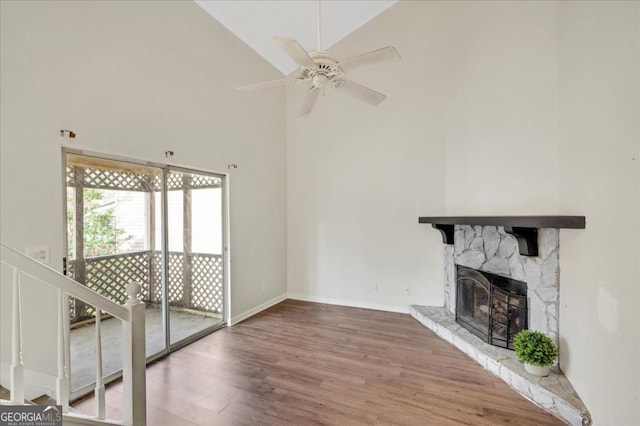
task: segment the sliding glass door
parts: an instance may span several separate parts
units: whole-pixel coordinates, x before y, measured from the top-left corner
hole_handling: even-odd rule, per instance
[[[223,318],[224,297],[223,292],[223,205],[222,178],[216,175],[199,173],[182,169],[169,168],[167,175],[168,275],[168,289],[170,340],[170,345],[178,345],[211,328],[221,325]]]
[[[66,188],[67,248],[66,273],[77,281],[118,303],[126,302],[126,285],[133,280],[142,284],[142,298],[146,305],[146,353],[148,358],[156,358],[224,325],[223,198],[223,176],[157,165],[139,164],[66,151]],[[72,391],[76,396],[89,389],[95,379],[94,308],[72,299],[70,307],[71,323],[71,379]],[[116,376],[121,369],[120,324],[118,320],[102,317],[104,377]]]

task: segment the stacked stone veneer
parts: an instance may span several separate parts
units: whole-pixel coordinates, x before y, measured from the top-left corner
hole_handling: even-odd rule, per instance
[[[484,226],[455,225],[454,244],[445,246],[445,308],[454,314],[456,307],[456,264],[527,282],[528,310],[528,329],[543,331],[558,344],[559,251],[559,233],[557,229],[543,228],[538,230],[538,256],[534,257],[519,255],[517,238],[505,232],[503,227]]]

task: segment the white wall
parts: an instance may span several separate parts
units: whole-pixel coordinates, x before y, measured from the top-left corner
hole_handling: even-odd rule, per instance
[[[440,235],[429,226],[418,224],[418,216],[443,214],[445,206],[444,168],[445,162],[444,104],[447,85],[444,21],[446,8],[444,3],[405,2],[391,8],[330,49],[341,58],[390,45],[396,46],[403,60],[351,72],[347,78],[389,95],[388,99],[375,108],[333,90],[318,98],[315,109],[306,117],[297,117],[305,86],[300,85],[290,89],[287,96],[288,232],[288,290],[291,297],[394,310],[406,311],[409,304],[442,304],[444,276],[442,268],[442,248]]]
[[[166,149],[176,151],[171,163],[215,172],[230,173],[231,261],[231,314],[236,317],[286,292],[286,214],[285,95],[283,90],[243,94],[233,90],[238,85],[278,77],[279,73],[196,5],[189,1],[93,2],[2,2],[1,7],[1,117],[1,241],[22,250],[31,245],[50,246],[52,266],[61,270],[63,243],[61,144],[72,142],[59,136],[59,129],[70,128],[78,135],[71,145],[84,149],[164,163]],[[41,370],[52,371],[44,353],[25,352],[25,361],[41,360]],[[30,298],[37,313],[52,303],[45,293],[40,299]],[[44,335],[51,326],[35,314]],[[238,163],[238,169],[228,171],[229,163]],[[3,353],[6,346],[3,332]]]
[[[561,366],[589,409],[596,425],[634,425],[640,423],[640,293],[640,240],[639,107],[639,4],[635,2],[463,2],[399,2],[330,50],[339,55],[392,44],[402,53],[402,62],[374,67],[348,77],[386,93],[390,98],[374,109],[333,92],[321,97],[310,117],[296,118],[301,89],[291,89],[287,95],[288,215],[288,290],[297,297],[364,305],[442,304],[442,245],[437,232],[414,224],[418,216],[437,214],[466,215],[551,214],[586,215],[588,229],[560,231],[561,306],[560,310]],[[404,298],[400,290],[406,284],[421,289]],[[378,279],[385,291],[371,292],[367,283]]]
[[[640,146],[639,118],[640,60],[639,3],[635,2],[559,2],[557,18],[559,97],[560,199],[562,211],[585,214],[587,222],[586,231],[562,231],[560,248],[561,300],[560,322],[562,366],[599,425],[631,425],[640,424],[640,291],[640,241],[637,230],[640,225]]]
[[[555,33],[555,4],[551,2],[451,2],[448,9],[449,95],[447,102],[447,147],[446,182],[447,212],[454,215],[552,214],[557,210],[558,196],[557,91]]]

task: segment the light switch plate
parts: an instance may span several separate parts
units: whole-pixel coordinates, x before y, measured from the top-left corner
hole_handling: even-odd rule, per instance
[[[44,264],[48,264],[50,259],[49,254],[49,247],[45,246],[35,246],[31,247],[26,247],[26,255]]]

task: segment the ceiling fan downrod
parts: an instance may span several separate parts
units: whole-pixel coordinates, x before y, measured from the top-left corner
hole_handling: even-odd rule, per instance
[[[318,52],[322,51],[321,46],[321,0],[318,0],[317,5],[317,50]]]

